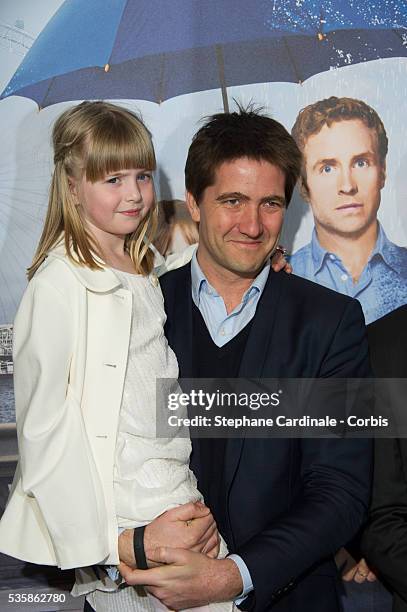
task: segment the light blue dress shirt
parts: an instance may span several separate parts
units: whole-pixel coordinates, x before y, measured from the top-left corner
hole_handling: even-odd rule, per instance
[[[192,258],[191,263],[192,297],[195,304],[200,311],[213,341],[218,347],[222,347],[232,339],[250,322],[254,315],[268,277],[270,269],[270,262],[268,261],[262,270],[245,293],[240,304],[229,314],[227,314],[226,307],[223,299],[209,283],[199,266],[195,252]]]
[[[241,302],[231,313],[227,314],[226,307],[223,299],[209,283],[199,266],[195,252],[192,258],[191,265],[192,297],[195,304],[200,311],[213,341],[219,347],[223,346],[237,335],[251,320],[255,314],[258,302],[264,289],[270,270],[269,260],[244,295]],[[243,591],[235,601],[238,605],[253,589],[253,584],[248,567],[239,555],[231,554],[228,558],[233,559],[237,565],[241,575],[243,584]]]
[[[364,313],[366,324],[370,323],[399,307],[407,303],[407,249],[396,245],[389,241],[382,227],[378,223],[378,237],[374,248],[364,269],[358,281],[355,284],[339,257],[321,247],[314,228],[311,242],[296,252],[290,259],[295,274],[359,300]]]

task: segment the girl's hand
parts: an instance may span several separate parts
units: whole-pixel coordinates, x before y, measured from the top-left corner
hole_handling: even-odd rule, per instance
[[[288,274],[292,273],[293,269],[290,263],[286,260],[287,251],[284,247],[279,245],[276,249],[272,258],[271,263],[272,267],[275,272],[278,272],[282,270]]]
[[[218,557],[220,549],[220,536],[218,531],[217,528],[212,537],[209,541],[208,543],[201,552],[205,554],[209,557],[213,559],[215,559]]]

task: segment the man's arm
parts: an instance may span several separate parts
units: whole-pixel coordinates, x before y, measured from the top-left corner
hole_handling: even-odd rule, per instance
[[[126,582],[132,585],[143,585],[168,608],[178,610],[205,605],[209,602],[222,601],[230,601],[236,598],[242,591],[242,581],[239,569],[234,561],[230,559],[212,559],[203,554],[180,549],[160,548],[155,551],[153,558],[156,563],[165,564],[148,570],[134,570],[121,563],[119,569]]]
[[[243,559],[247,565],[253,580],[257,604],[262,608],[266,607],[294,586],[296,581],[315,564],[327,557],[331,556],[357,532],[363,521],[367,507],[370,472],[370,446],[367,440],[336,440],[330,439],[310,440],[301,440],[303,490],[293,503],[291,510],[236,551]]]
[[[237,551],[248,567],[255,589],[254,593],[241,606],[249,610],[254,604],[254,595],[259,609],[265,609],[295,584],[296,579],[317,562],[332,554],[356,533],[362,522],[367,507],[370,449],[368,441],[360,440],[305,440],[301,443],[304,455],[303,466],[304,487],[302,493],[293,504],[291,511],[258,534]],[[239,570],[232,559],[217,560],[186,551],[160,549],[153,558],[170,565],[146,571],[138,570],[132,572],[123,566],[119,569],[128,584],[150,585],[150,590],[170,608],[177,609],[236,598],[241,593],[242,583]],[[350,463],[346,469],[341,466],[345,454]]]
[[[236,551],[243,559],[247,565],[253,580],[257,605],[261,608],[266,607],[294,586],[297,580],[315,564],[332,555],[355,535],[362,524],[367,510],[370,494],[372,459],[372,442],[367,439],[331,439],[298,439],[301,462],[302,491],[288,512]],[[320,377],[363,377],[371,375],[364,320],[360,305],[354,300],[348,303],[338,324],[319,372]]]

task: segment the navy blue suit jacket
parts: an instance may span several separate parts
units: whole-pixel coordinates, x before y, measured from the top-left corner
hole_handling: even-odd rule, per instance
[[[198,479],[198,484],[222,531],[230,551],[240,555],[249,569],[255,589],[243,604],[244,609],[283,611],[332,612],[339,610],[337,573],[332,555],[354,536],[364,521],[370,495],[372,447],[369,439],[228,439],[225,450],[222,491],[210,498],[207,484],[212,476],[205,468],[209,464],[210,445],[194,440],[191,465]],[[239,376],[255,378],[302,377],[364,377],[370,374],[364,319],[358,302],[296,276],[271,271],[257,308],[241,363]],[[181,377],[193,377],[192,354],[192,306],[190,264],[163,276],[161,282],[167,315],[166,336],[178,359]]]

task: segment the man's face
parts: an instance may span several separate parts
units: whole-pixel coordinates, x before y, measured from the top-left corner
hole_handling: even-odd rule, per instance
[[[380,165],[376,133],[360,120],[344,120],[323,127],[318,134],[310,136],[306,142],[304,152],[306,167],[306,178],[309,193],[308,197],[314,217],[316,228],[327,233],[345,236],[354,235],[362,235],[371,225],[376,223],[376,217],[380,202],[380,192],[385,182],[385,169]]]
[[[187,203],[193,220],[199,223],[199,237],[198,260],[204,271],[210,270],[224,276],[225,272],[233,276],[243,278],[255,278],[276,245],[282,226],[285,208],[285,175],[279,168],[266,161],[258,161],[246,158],[239,159],[221,164],[216,171],[214,184],[206,188],[198,205],[191,194],[187,192]]]

